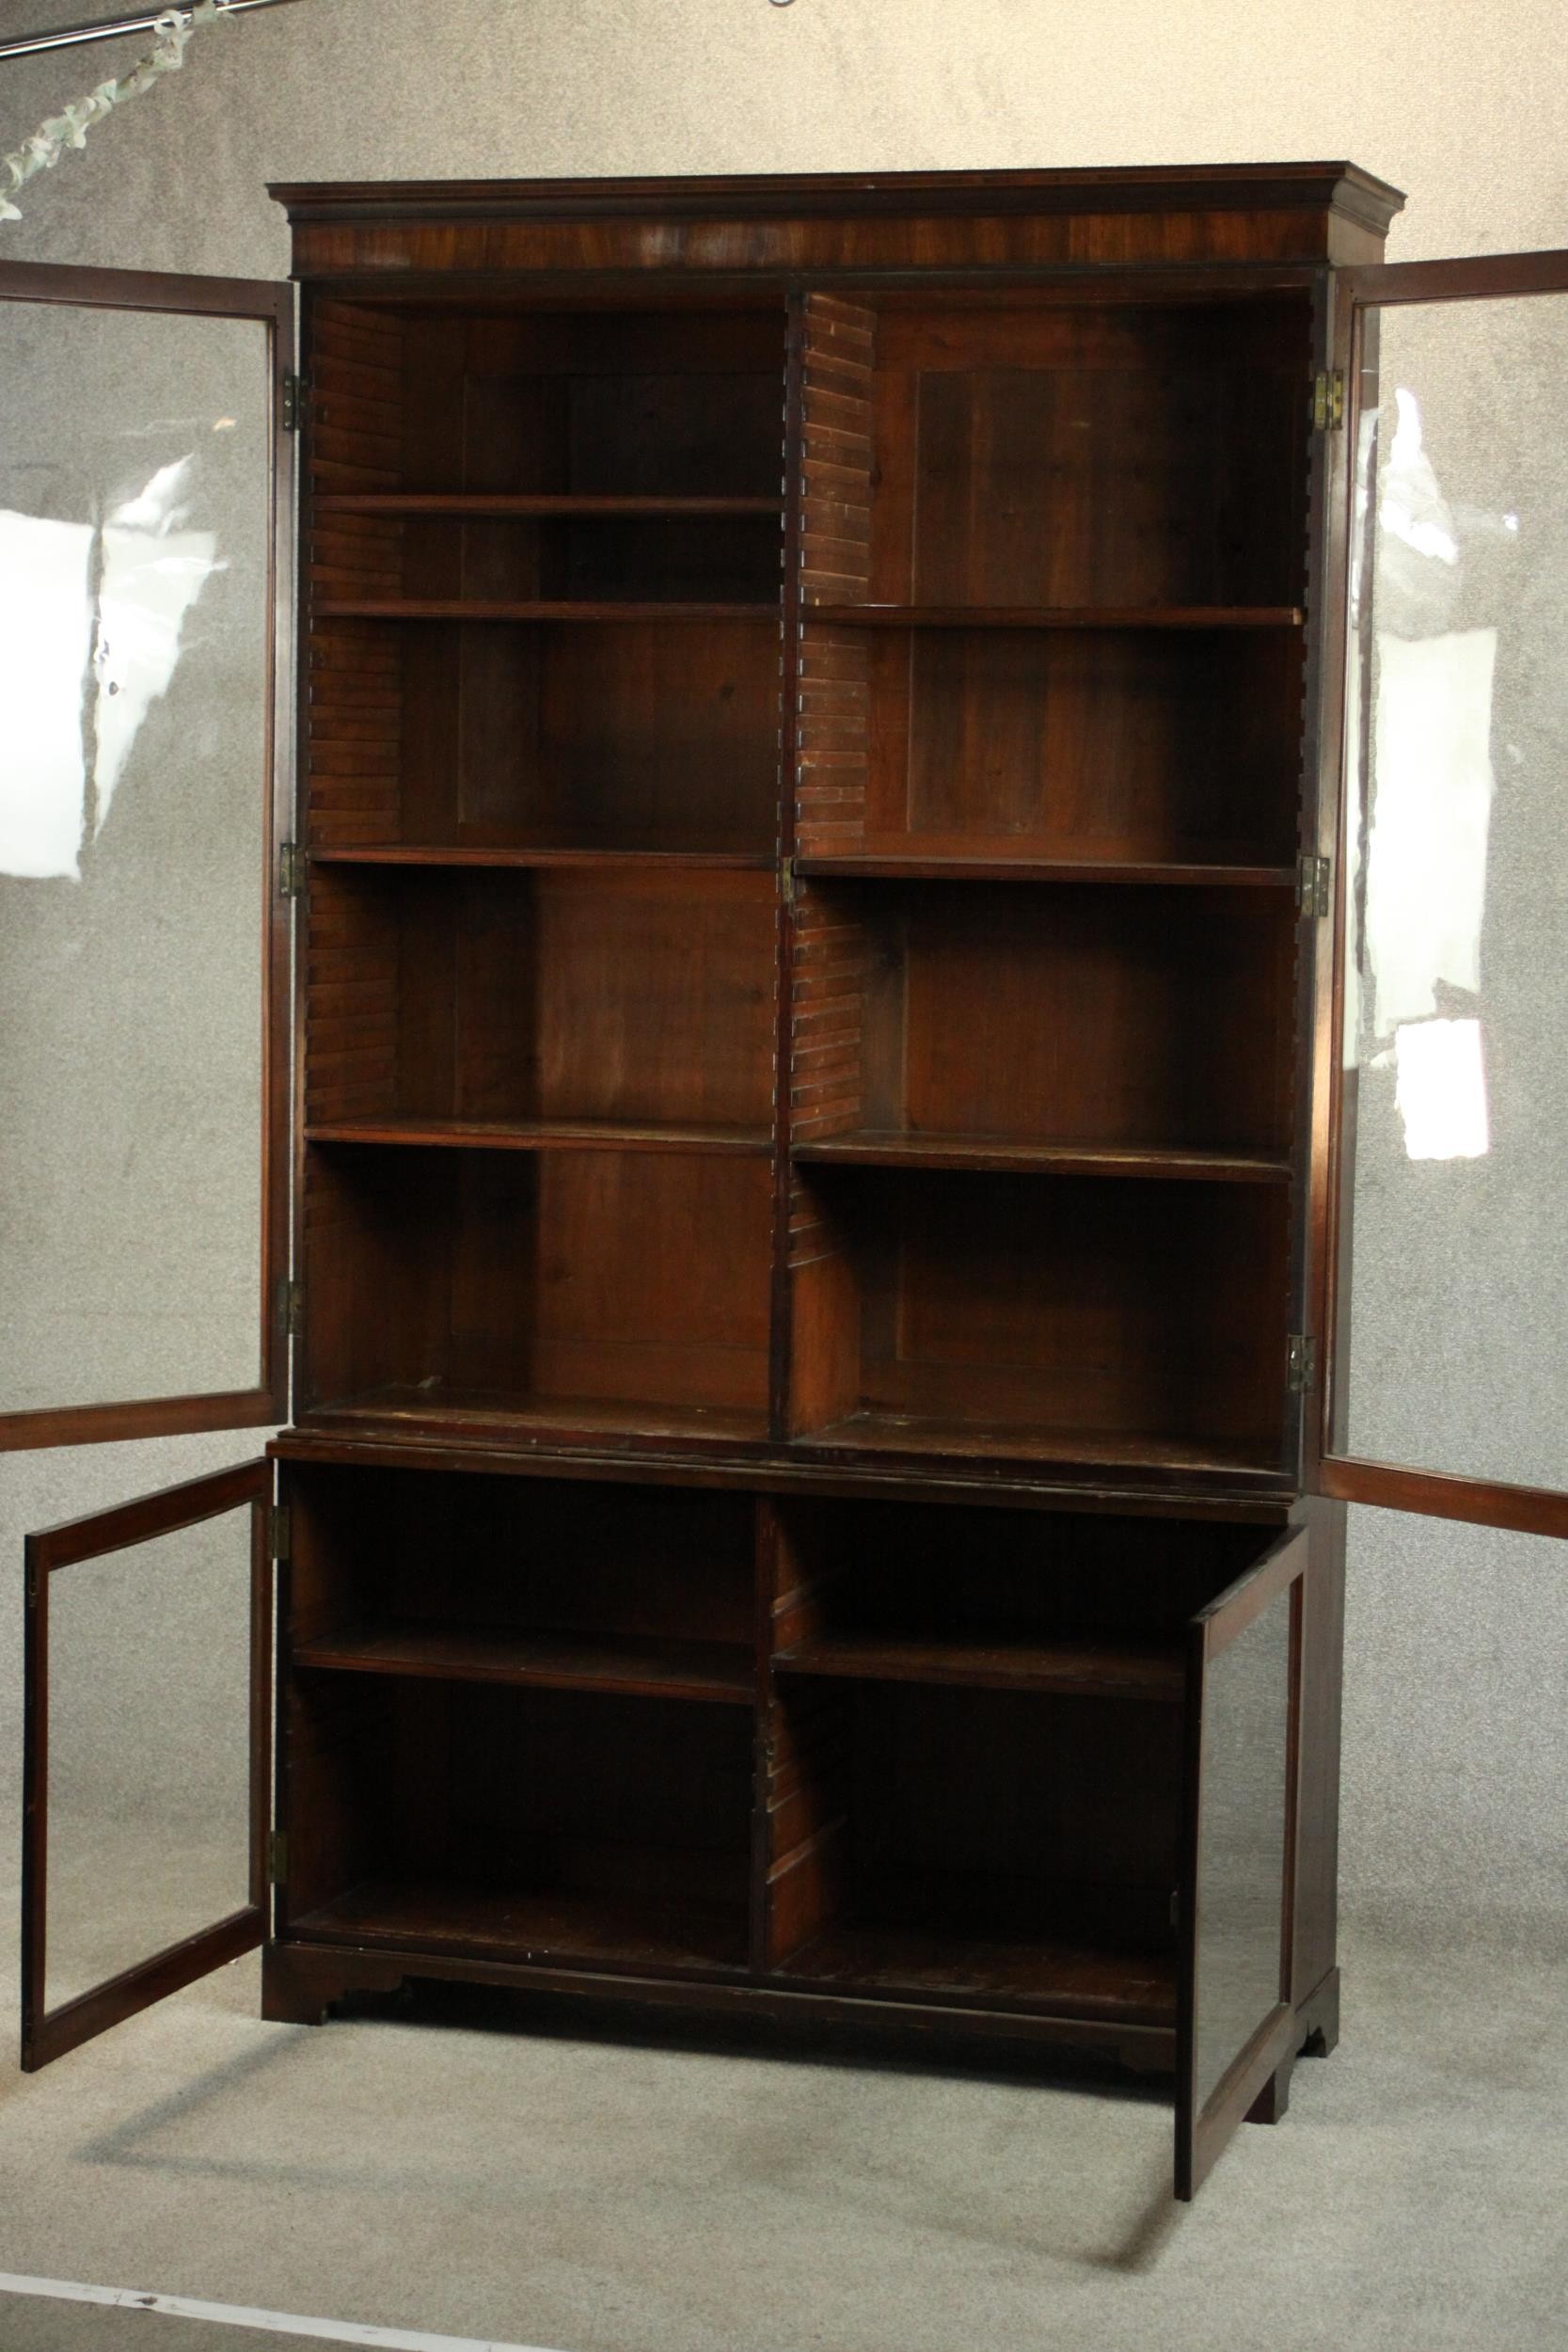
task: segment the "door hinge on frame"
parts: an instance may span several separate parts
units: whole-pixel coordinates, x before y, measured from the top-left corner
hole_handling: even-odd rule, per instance
[[[294,841],[285,841],[280,845],[278,859],[278,886],[280,895],[286,898],[298,898],[304,895],[308,860],[306,851]]]
[[[287,1833],[276,1830],[268,1833],[266,1848],[266,1872],[268,1883],[274,1886],[282,1886],[287,1883],[288,1845]]]
[[[308,381],[297,373],[288,372],[282,376],[280,405],[280,421],[283,432],[296,433],[301,429],[309,392]]]
[[[289,1278],[280,1278],[277,1286],[277,1316],[284,1336],[292,1340],[299,1338],[303,1327],[303,1288],[300,1282]]]
[[[269,1521],[269,1546],[271,1557],[275,1563],[285,1565],[291,1560],[292,1524],[290,1509],[285,1503],[272,1506]]]
[[[1287,1390],[1291,1394],[1305,1394],[1314,1387],[1317,1375],[1317,1347],[1315,1339],[1302,1334],[1291,1334],[1288,1340]]]
[[[1325,918],[1331,911],[1331,876],[1330,862],[1326,857],[1304,856],[1298,863],[1297,903],[1302,914],[1312,919]]]
[[[1312,384],[1312,427],[1316,433],[1341,429],[1344,423],[1345,406],[1345,380],[1341,371],[1317,372]]]
[[[794,856],[785,856],[782,862],[781,878],[783,903],[787,907],[795,905],[797,893],[795,861]]]

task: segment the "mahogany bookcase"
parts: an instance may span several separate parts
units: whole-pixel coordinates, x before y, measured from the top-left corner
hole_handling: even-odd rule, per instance
[[[9,1443],[285,1418],[267,1462],[32,1540],[25,2065],[39,2065],[236,1950],[263,1942],[265,2014],[318,2022],[345,1994],[436,1978],[723,2014],[1022,2039],[1171,2078],[1183,2197],[1243,2116],[1277,2118],[1297,2055],[1332,2049],[1344,1495],[1544,1526],[1556,1502],[1347,1460],[1328,1397],[1347,1089],[1337,1079],[1348,566],[1354,424],[1373,408],[1377,306],[1561,288],[1561,256],[1403,273],[1378,265],[1397,193],[1350,166],[288,189],[303,356],[280,288],[210,288],[207,308],[266,320],[277,407],[268,1333],[260,1393],[0,1422]],[[249,1534],[254,1756],[249,1901],[216,1927],[60,2006],[45,1991],[50,1586],[75,1564],[226,1513]],[[186,281],[8,269],[0,298],[190,310]],[[288,595],[298,453],[298,611]]]

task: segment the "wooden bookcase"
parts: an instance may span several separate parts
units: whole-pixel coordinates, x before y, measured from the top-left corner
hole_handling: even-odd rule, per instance
[[[1335,1875],[1344,1502],[1368,1466],[1325,1459],[1321,1439],[1336,1193],[1337,857],[1344,676],[1347,375],[1372,363],[1354,303],[1395,298],[1379,259],[1396,192],[1339,166],[826,180],[285,189],[303,306],[297,801],[285,868],[296,925],[292,1420],[261,1484],[206,1484],[38,1542],[30,1623],[41,1689],[53,1570],[228,1510],[256,1517],[258,1658],[277,1555],[277,1763],[249,1911],[63,2012],[47,2008],[36,1929],[25,2063],[38,2064],[230,1950],[264,1938],[266,2014],[318,2020],[343,1995],[429,1977],[818,2024],[1022,2038],[1173,2079],[1179,2193],[1189,2195],[1240,2119],[1280,2114],[1295,2057],[1336,2039]]]
[[[1234,2043],[1266,2105],[1302,2044],[1333,2032],[1328,1890],[1296,1872],[1300,1805],[1332,1769],[1291,1730],[1302,1686],[1334,1678],[1338,1518],[1295,1503],[1300,1416],[1288,1361],[1299,1310],[1301,906],[1315,288],[1202,271],[1019,283],[965,267],[874,285],[605,281],[567,267],[527,288],[324,283],[309,295],[300,1360],[282,1697],[287,1877],[266,1978],[270,2014],[316,2017],[339,1992],[404,1974],[517,1971],[601,1991],[1024,2034],[1149,2068],[1183,2066],[1181,1895],[1196,1822],[1194,1624],[1272,1578],[1278,1641],[1259,1784],[1274,1791],[1273,1944]],[[321,215],[332,198],[293,197],[303,267]]]

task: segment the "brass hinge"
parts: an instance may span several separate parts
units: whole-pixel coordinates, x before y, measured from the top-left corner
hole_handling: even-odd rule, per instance
[[[1288,1340],[1287,1391],[1293,1394],[1306,1393],[1315,1385],[1317,1374],[1317,1350],[1315,1339],[1302,1334],[1291,1334]]]
[[[289,372],[282,376],[280,420],[282,430],[289,433],[297,433],[301,428],[309,389],[306,379],[296,373]]]
[[[1329,372],[1319,372],[1312,381],[1312,428],[1317,432],[1338,430],[1343,426],[1345,411],[1345,385],[1342,372],[1337,370]]]
[[[291,1558],[292,1524],[290,1508],[286,1505],[275,1505],[270,1512],[270,1551],[272,1559],[278,1564],[287,1564]]]
[[[303,1287],[297,1280],[282,1277],[277,1283],[277,1315],[284,1335],[291,1340],[300,1337],[303,1325]]]
[[[782,862],[781,878],[783,901],[785,906],[793,906],[796,901],[796,882],[795,860],[793,856],[786,856]]]
[[[1297,904],[1304,916],[1315,919],[1326,917],[1331,910],[1331,874],[1329,859],[1307,855],[1298,862]]]
[[[280,845],[278,866],[278,886],[280,894],[287,898],[296,898],[304,895],[308,860],[306,851],[294,841],[285,841]]]
[[[286,1833],[275,1830],[268,1834],[266,1849],[266,1868],[268,1883],[274,1886],[283,1886],[287,1880],[288,1855],[288,1841]]]

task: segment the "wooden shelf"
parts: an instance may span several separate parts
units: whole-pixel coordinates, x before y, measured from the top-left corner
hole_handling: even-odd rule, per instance
[[[990,838],[952,835],[881,834],[865,836],[834,852],[802,851],[794,860],[797,874],[816,879],[890,879],[1039,882],[1131,886],[1296,889],[1296,866],[1259,863],[1243,856],[1185,857],[1137,857],[1064,853],[1059,848],[1014,836]]]
[[[530,1444],[606,1441],[611,1444],[704,1441],[733,1444],[760,1442],[768,1438],[767,1413],[721,1406],[619,1401],[455,1386],[394,1384],[328,1403],[298,1417],[315,1425],[378,1423],[402,1431],[420,1428],[467,1427]]]
[[[896,1681],[1074,1695],[1129,1697],[1180,1703],[1185,1691],[1181,1657],[1169,1650],[1085,1643],[1044,1645],[1017,1642],[895,1639],[879,1633],[836,1633],[816,1638],[774,1659],[775,1669],[783,1674],[876,1681]]]
[[[522,1632],[410,1626],[354,1629],[304,1642],[293,1651],[293,1664],[316,1670],[458,1681],[475,1681],[751,1706],[754,1696],[752,1660],[746,1650],[730,1645],[593,1633]]]
[[[511,1959],[661,1972],[665,1971],[739,1972],[747,1963],[747,1930],[743,1910],[672,1899],[561,1890],[496,1888],[434,1880],[364,1882],[329,1903],[290,1921],[290,1933],[307,1939],[414,1949],[470,1948]]]
[[[781,497],[699,497],[671,498],[578,494],[376,493],[319,493],[313,501],[314,513],[495,518],[562,517],[689,518],[752,516],[782,514],[785,503]]]
[[[307,1125],[306,1141],[317,1144],[528,1152],[583,1150],[710,1153],[768,1158],[772,1153],[772,1136],[767,1129],[735,1129],[598,1120],[488,1120],[388,1115],[358,1117]]]
[[[360,619],[594,624],[661,621],[690,623],[737,620],[778,624],[782,609],[779,603],[720,602],[487,600],[456,598],[333,599],[316,599],[312,611],[315,620]]]
[[[884,1994],[927,1994],[958,1999],[964,1996],[1080,2016],[1112,2016],[1130,2022],[1162,2025],[1173,2022],[1176,2010],[1175,1961],[1157,1954],[1127,1954],[1069,1933],[988,1935],[979,1924],[971,1931],[850,1918],[833,1925],[793,1955],[778,1973],[825,1986],[839,1984]]]
[[[470,869],[616,867],[768,871],[778,861],[770,849],[645,849],[632,846],[593,847],[572,844],[479,847],[398,844],[311,847],[307,852],[311,863],[368,866]]]
[[[810,604],[801,607],[801,620],[833,625],[911,629],[925,628],[981,629],[1180,629],[1188,630],[1298,628],[1305,622],[1304,610],[1294,606],[1181,606],[1080,607],[864,604]]]
[[[1084,1470],[1226,1479],[1288,1491],[1291,1482],[1273,1454],[1233,1440],[1129,1435],[1118,1431],[1054,1430],[1025,1424],[862,1412],[792,1438],[792,1449],[936,1458],[990,1459],[1067,1466]]]
[[[809,1165],[946,1168],[993,1172],[1033,1172],[1076,1176],[1096,1175],[1160,1181],[1200,1181],[1250,1184],[1288,1184],[1291,1172],[1288,1159],[1265,1154],[1176,1148],[1073,1145],[992,1136],[975,1137],[856,1129],[792,1147],[792,1159]]]

